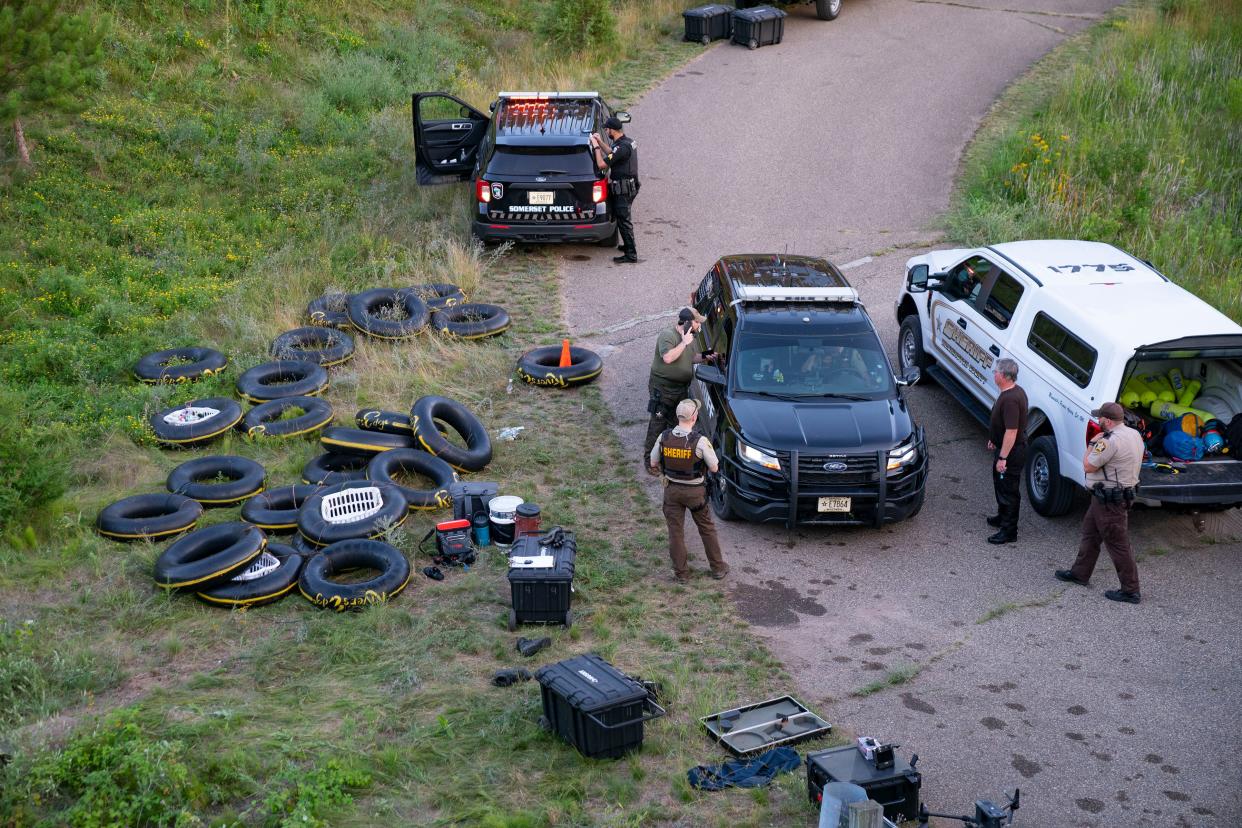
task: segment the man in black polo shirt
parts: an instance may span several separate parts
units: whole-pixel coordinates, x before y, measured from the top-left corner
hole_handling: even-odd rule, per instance
[[[1014,360],[1006,358],[997,360],[994,366],[993,379],[1001,391],[991,411],[988,448],[993,451],[993,480],[998,514],[987,518],[987,524],[999,530],[987,539],[990,544],[1003,544],[1016,541],[1020,502],[1020,485],[1027,447],[1027,422],[1029,406],[1026,392],[1015,383],[1019,368]]]

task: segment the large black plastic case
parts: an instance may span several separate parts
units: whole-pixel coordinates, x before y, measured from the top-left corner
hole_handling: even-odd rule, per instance
[[[525,535],[517,539],[509,551],[508,578],[511,590],[510,630],[516,629],[517,624],[534,623],[549,623],[562,624],[567,627],[572,625],[571,600],[576,557],[576,546],[573,533],[564,529],[558,545],[549,545],[546,536]],[[543,565],[527,566],[527,561]]]
[[[821,800],[824,786],[833,781],[855,784],[863,788],[871,799],[881,804],[886,818],[896,821],[917,819],[922,775],[904,760],[895,756],[893,767],[878,771],[861,753],[857,747],[850,745],[807,754],[806,760],[808,795],[812,804],[818,806]]]
[[[683,12],[685,27],[684,40],[700,42],[705,45],[714,40],[727,38],[731,35],[733,7],[721,4],[709,4],[688,9]]]
[[[733,22],[733,30],[732,39],[734,43],[745,45],[752,49],[767,45],[780,43],[783,38],[785,12],[770,6],[757,6],[746,9],[735,9],[732,14]]]
[[[651,700],[646,689],[595,654],[585,654],[540,668],[534,673],[541,686],[543,715],[548,727],[578,749],[587,758],[616,758],[642,746],[645,722],[663,715],[665,711]]]

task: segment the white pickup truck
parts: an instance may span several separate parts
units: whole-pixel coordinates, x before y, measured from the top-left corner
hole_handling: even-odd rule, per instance
[[[1081,461],[1086,444],[1099,430],[1089,413],[1107,401],[1122,401],[1154,427],[1186,410],[1226,425],[1242,411],[1242,327],[1171,281],[1149,264],[1107,244],[1083,241],[1045,240],[1008,242],[980,248],[935,251],[908,259],[904,288],[895,305],[900,328],[898,354],[901,373],[917,366],[924,377],[930,376],[984,423],[999,392],[992,380],[992,363],[1003,355],[1015,360],[1030,404],[1028,460],[1024,474],[1030,502],[1039,515],[1054,516],[1067,512],[1085,479]],[[1140,502],[1206,512],[1242,505],[1242,444],[1190,464],[1148,463],[1143,467],[1138,494]],[[1161,397],[1136,401],[1145,381],[1173,376],[1194,392],[1179,399],[1160,386]]]

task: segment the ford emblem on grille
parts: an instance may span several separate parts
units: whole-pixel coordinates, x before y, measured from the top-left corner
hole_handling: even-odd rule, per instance
[[[846,471],[848,467],[846,463],[833,461],[835,462],[824,463],[823,468],[824,470],[830,472],[841,472]]]

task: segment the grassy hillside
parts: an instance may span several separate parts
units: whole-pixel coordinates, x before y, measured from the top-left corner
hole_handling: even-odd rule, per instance
[[[574,53],[547,50],[535,28],[545,4],[536,0],[301,2],[286,0],[141,2],[82,2],[91,15],[110,14],[113,21],[102,90],[79,118],[26,121],[37,165],[32,174],[16,174],[9,131],[0,140],[0,464],[0,526],[10,527],[10,542],[27,525],[43,536],[56,515],[44,508],[60,494],[91,484],[93,471],[79,465],[112,440],[144,442],[144,412],[181,396],[179,391],[155,394],[133,382],[129,371],[143,352],[209,341],[225,348],[238,371],[261,360],[273,332],[268,320],[306,301],[327,286],[351,289],[397,276],[409,283],[452,274],[469,255],[453,193],[423,193],[413,186],[409,92],[445,88],[484,108],[498,88],[603,86],[620,99],[635,92],[667,62],[694,53],[669,36],[673,4],[663,0],[628,3],[617,14],[619,38],[643,58],[628,63],[597,50]],[[228,376],[193,392],[227,391],[233,380]]]
[[[81,118],[26,121],[36,168],[20,174],[6,136],[0,142],[0,608],[0,739],[15,756],[0,785],[0,825],[631,825],[654,821],[731,825],[785,822],[807,811],[799,776],[753,796],[703,799],[685,784],[685,769],[717,754],[697,729],[696,716],[775,692],[783,674],[705,578],[686,589],[668,584],[661,524],[615,439],[598,388],[562,393],[507,386],[516,355],[561,333],[555,262],[537,250],[486,255],[464,238],[465,187],[422,191],[414,185],[408,92],[444,88],[483,108],[498,88],[599,88],[620,105],[701,47],[680,43],[680,2],[640,0],[615,5],[617,50],[551,51],[537,24],[544,0],[164,1],[82,2],[81,9],[113,17],[103,88]],[[154,589],[149,576],[160,545],[115,545],[90,530],[99,507],[126,494],[160,490],[168,470],[193,455],[236,452],[263,462],[273,486],[291,483],[318,448],[312,440],[270,444],[230,436],[200,452],[171,452],[151,445],[142,422],[150,411],[198,396],[230,395],[237,372],[264,360],[270,339],[302,322],[304,305],[321,290],[456,281],[481,300],[505,303],[516,321],[508,335],[476,344],[427,337],[395,346],[359,339],[355,361],[335,371],[328,398],[345,421],[362,405],[402,410],[423,393],[446,393],[469,404],[490,428],[524,425],[519,441],[502,444],[484,476],[545,507],[545,521],[576,527],[580,545],[572,630],[550,629],[555,644],[525,667],[595,650],[623,668],[661,681],[671,715],[649,729],[645,751],[621,762],[590,762],[538,728],[538,687],[492,688],[491,672],[521,663],[508,632],[503,556],[492,554],[440,584],[417,575],[394,604],[354,615],[325,614],[299,598],[232,614]],[[132,380],[131,365],[146,351],[192,343],[222,348],[233,361],[227,373],[189,388],[148,388]],[[416,544],[434,517],[419,515],[388,536],[420,568],[430,562]],[[238,519],[236,508],[208,512],[206,523]]]
[[[1162,272],[1242,323],[1242,94],[1242,4],[1237,0],[1145,0],[1129,5],[1104,26],[1094,28],[1039,66],[1011,91],[969,152],[948,229],[955,237],[972,244],[1015,238],[1082,238],[1110,242],[1153,262]]]

